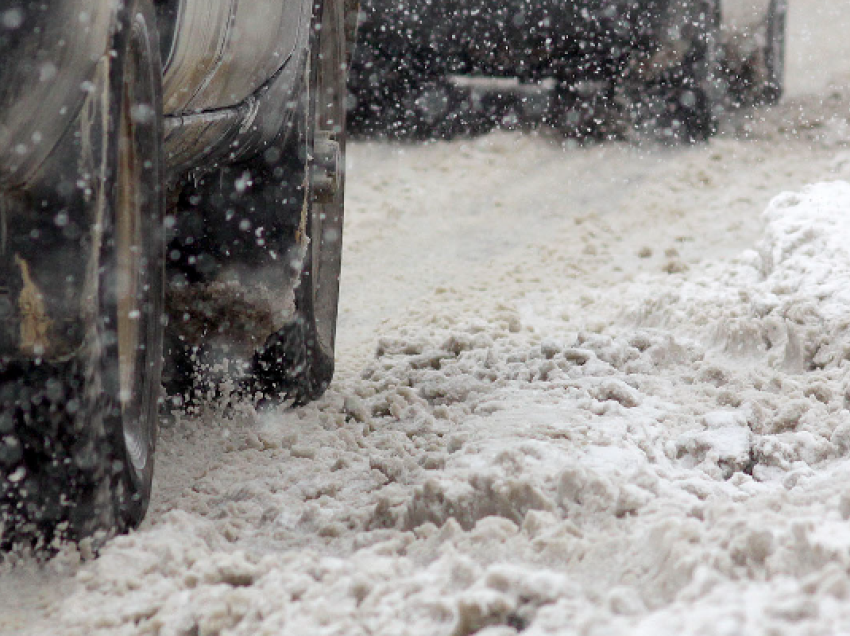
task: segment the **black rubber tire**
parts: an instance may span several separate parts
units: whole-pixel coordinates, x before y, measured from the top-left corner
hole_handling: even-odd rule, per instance
[[[318,0],[314,5],[309,47],[291,63],[304,65],[298,107],[275,141],[254,157],[216,169],[181,187],[168,250],[167,339],[165,385],[173,403],[190,404],[208,396],[222,397],[226,391],[225,382],[241,375],[239,387],[261,401],[286,401],[302,404],[320,397],[332,380],[342,244],[346,123],[346,76],[352,33],[350,10],[357,5],[347,0]],[[284,325],[279,323],[281,307],[272,307],[260,297],[272,295],[282,302],[288,292],[294,292],[294,310]]]
[[[135,172],[130,178],[136,189],[133,207],[122,214],[121,194],[127,195],[121,183],[122,166],[120,141],[111,225],[107,224],[102,256],[101,312],[103,345],[102,365],[104,392],[108,398],[107,429],[113,456],[122,466],[112,486],[119,530],[135,527],[145,516],[151,493],[161,385],[164,313],[164,267],[165,163],[163,147],[162,72],[156,17],[151,0],[134,0],[130,16],[130,31],[122,77],[122,98],[118,119],[121,138],[129,141],[129,159]],[[122,283],[118,277],[123,268],[135,279],[131,313],[123,322],[137,322],[126,345],[133,349],[131,361],[123,360],[120,349],[124,310],[120,293]],[[122,245],[121,231],[128,220],[135,234],[130,245]],[[122,266],[120,261],[128,257],[132,262]],[[113,89],[118,90],[118,78],[114,78]],[[125,131],[121,129],[122,122],[129,127]],[[120,385],[125,374],[125,386]]]
[[[94,130],[98,193],[92,198],[79,198],[79,209],[72,210],[72,216],[90,221],[77,256],[90,264],[90,309],[80,314],[86,334],[84,347],[60,359],[6,359],[0,373],[0,548],[51,549],[61,540],[78,540],[104,530],[105,535],[130,529],[143,519],[150,496],[157,423],[162,353],[162,302],[164,285],[163,182],[161,63],[152,0],[133,0],[120,9],[107,71],[100,86],[105,98],[98,101]],[[52,169],[67,172],[78,165],[64,157]],[[80,153],[82,145],[72,143],[66,147]],[[80,137],[72,129],[66,138]]]
[[[784,92],[785,76],[786,34],[787,12],[788,8],[787,0],[771,0],[768,12],[766,31],[766,39],[764,52],[765,78],[759,101],[763,105],[773,105],[779,102]]]
[[[254,357],[249,390],[262,399],[291,400],[296,406],[317,399],[325,392],[333,377],[342,247],[344,203],[346,126],[346,65],[345,6],[341,0],[324,0],[313,5],[317,27],[312,28],[303,104],[295,136],[288,146],[291,156],[298,156],[307,176],[301,194],[303,198],[302,221],[299,232],[305,252],[300,275],[295,291],[295,314],[293,319],[270,337]],[[330,170],[318,157],[329,155],[328,147],[334,148],[336,160]]]
[[[612,82],[600,83],[590,91],[581,90],[572,84],[565,82],[557,85],[553,91],[547,116],[547,123],[565,136],[581,140],[602,140],[615,139],[622,136],[623,112],[616,98],[616,92]]]

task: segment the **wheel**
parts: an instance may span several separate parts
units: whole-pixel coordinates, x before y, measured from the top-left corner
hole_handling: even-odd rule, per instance
[[[547,120],[551,126],[566,136],[583,140],[601,140],[617,138],[621,134],[620,127],[622,116],[613,86],[607,82],[588,83],[588,86],[570,84],[565,82],[557,84],[552,96]]]
[[[764,64],[765,76],[759,102],[765,105],[772,105],[778,103],[784,91],[787,11],[787,0],[772,0],[769,7],[766,30],[766,39],[764,51]]]
[[[699,0],[685,5],[687,9],[679,18],[683,22],[677,26],[678,42],[684,44],[684,54],[674,57],[676,63],[664,65],[651,59],[649,78],[639,73],[625,79],[626,99],[637,127],[664,141],[684,141],[692,143],[706,140],[716,131],[717,111],[721,101],[719,85],[719,48],[720,6],[718,0]],[[666,51],[661,51],[660,60],[665,57]],[[657,64],[661,72],[654,71]],[[671,49],[677,49],[676,42]]]
[[[107,432],[111,437],[112,459],[118,458],[122,465],[114,486],[119,529],[134,527],[143,519],[150,498],[157,428],[163,343],[164,255],[164,170],[160,50],[156,30],[155,14],[150,0],[136,0],[130,15],[130,30],[121,84],[115,83],[119,137],[113,215],[105,227],[112,232],[105,237],[102,258],[101,310],[103,351],[101,359],[104,391],[108,397]]]
[[[309,58],[306,66],[303,107],[294,144],[306,175],[299,226],[296,235],[296,247],[300,246],[303,257],[300,274],[295,290],[295,311],[293,319],[271,335],[253,359],[250,390],[269,398],[289,398],[297,405],[319,398],[330,384],[333,375],[343,231],[346,123],[346,46],[344,4],[338,0],[324,0],[313,8],[319,25],[312,30]]]
[[[0,547],[48,547],[64,539],[76,540],[100,532],[126,531],[142,521],[150,496],[157,423],[162,350],[163,246],[163,174],[160,52],[151,0],[134,0],[120,11],[110,54],[100,62],[96,86],[79,119],[51,156],[31,190],[18,198],[16,230],[10,240],[15,252],[15,263],[3,263],[3,275],[19,293],[17,317],[23,335],[37,313],[40,317],[40,340],[11,352],[5,345],[0,372]],[[54,231],[54,215],[39,216],[43,204],[65,205],[61,232]],[[53,185],[67,182],[84,184],[70,193]]]
[[[277,139],[256,156],[222,167],[181,186],[169,246],[167,312],[169,318],[166,387],[177,402],[194,401],[207,395],[221,395],[227,381],[237,376],[240,389],[263,400],[292,400],[296,405],[318,398],[330,383],[334,368],[334,351],[342,244],[346,124],[345,119],[345,84],[351,26],[346,30],[344,0],[325,0],[315,5],[310,44],[294,63],[303,64],[303,78],[293,119],[287,122]]]

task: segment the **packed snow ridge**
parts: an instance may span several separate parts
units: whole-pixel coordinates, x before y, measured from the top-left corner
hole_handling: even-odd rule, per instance
[[[763,215],[765,230],[756,250],[684,272],[643,277],[614,289],[549,289],[526,295],[460,294],[412,311],[407,322],[382,338],[373,361],[358,376],[344,379],[320,404],[297,411],[243,412],[210,423],[211,435],[228,446],[220,464],[199,476],[181,511],[168,512],[144,531],[114,540],[99,559],[80,568],[78,590],[55,611],[64,633],[253,636],[264,634],[373,636],[428,635],[761,634],[837,633],[850,630],[850,384],[850,185],[836,181],[777,196]]]

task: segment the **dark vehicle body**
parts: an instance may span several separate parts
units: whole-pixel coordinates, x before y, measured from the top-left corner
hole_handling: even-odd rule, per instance
[[[504,2],[411,0],[403,2],[372,0],[367,6],[368,16],[363,23],[363,42],[383,55],[406,59],[426,72],[484,75],[532,80],[553,77],[571,77],[594,78],[619,70],[636,51],[649,51],[663,40],[662,26],[670,22],[669,14],[674,0],[580,0],[569,2],[561,0],[508,0]]]
[[[57,0],[0,0],[0,547],[132,527],[143,518],[150,494],[164,348],[168,354],[166,380],[179,391],[191,387],[193,363],[210,341],[236,342],[246,375],[240,390],[259,399],[289,398],[298,404],[320,396],[332,377],[341,244],[345,137],[345,77],[357,20],[358,4],[349,0]]]
[[[450,96],[449,79],[468,78],[513,78],[519,83],[515,92],[524,100],[544,92],[549,98],[545,118],[554,123],[568,120],[582,107],[590,119],[597,117],[602,109],[631,102],[639,112],[675,109],[676,100],[700,102],[676,115],[692,127],[692,137],[703,138],[709,134],[729,80],[725,75],[741,75],[740,68],[725,69],[726,58],[739,65],[759,66],[748,81],[761,89],[773,82],[773,100],[781,90],[781,68],[765,68],[777,60],[765,58],[772,45],[773,58],[784,51],[785,0],[512,0],[502,2],[443,0],[369,0],[364,3],[360,47],[354,60],[350,85],[356,100],[354,121],[371,120],[367,128],[381,129],[382,120],[399,119],[401,128],[433,123],[458,95]],[[466,99],[466,107],[481,106]],[[497,92],[505,85],[494,82]]]

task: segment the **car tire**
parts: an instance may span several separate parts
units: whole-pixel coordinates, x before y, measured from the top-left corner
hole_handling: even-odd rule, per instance
[[[170,319],[167,334],[165,385],[172,403],[187,405],[205,398],[231,397],[233,390],[265,400],[302,404],[319,397],[332,381],[342,244],[346,123],[346,71],[352,34],[344,0],[318,0],[314,6],[309,45],[292,62],[301,68],[302,83],[291,100],[297,104],[274,141],[255,155],[183,181],[179,188],[168,246],[166,311]]]
[[[109,55],[103,58],[92,98],[42,170],[42,188],[55,175],[71,178],[91,158],[94,169],[90,192],[75,194],[66,227],[81,226],[80,237],[63,242],[66,270],[46,271],[40,264],[38,246],[18,260],[23,288],[39,280],[60,279],[74,268],[74,258],[84,263],[86,293],[71,306],[78,309],[72,328],[84,334],[81,347],[63,356],[4,356],[0,372],[0,548],[51,549],[60,541],[131,529],[144,518],[150,496],[157,425],[162,351],[163,249],[163,178],[161,64],[152,0],[127,1],[119,12]],[[51,234],[40,210],[30,209],[21,217],[43,225],[44,230],[20,239],[21,250]]]
[[[622,125],[623,115],[614,90],[607,82],[592,86],[592,90],[586,90],[584,86],[577,86],[566,83],[559,83],[553,92],[548,117],[550,125],[567,137],[583,140],[598,140],[615,139],[622,136]]]
[[[305,71],[304,100],[291,144],[291,156],[300,158],[299,163],[306,177],[300,192],[302,198],[301,217],[294,248],[301,248],[302,261],[299,278],[295,288],[295,314],[291,320],[268,338],[264,345],[254,356],[249,389],[261,399],[290,399],[295,406],[320,398],[330,384],[333,376],[343,232],[346,136],[346,40],[344,3],[339,0],[325,0],[314,5],[317,27],[313,28],[308,61]]]

